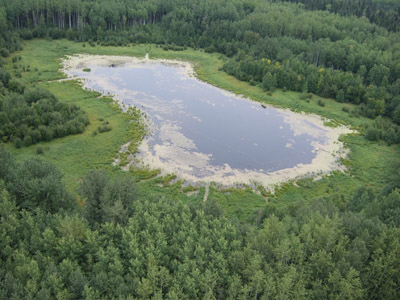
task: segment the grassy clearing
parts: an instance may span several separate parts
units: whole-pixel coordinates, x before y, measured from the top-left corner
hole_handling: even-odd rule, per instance
[[[348,158],[344,162],[348,169],[347,173],[336,172],[319,180],[315,181],[312,179],[304,179],[297,181],[297,186],[292,184],[284,184],[271,199],[271,202],[277,205],[285,204],[297,201],[312,199],[318,197],[329,196],[336,194],[345,200],[352,195],[355,190],[362,187],[369,187],[378,192],[388,183],[392,175],[393,169],[393,165],[398,161],[399,153],[399,147],[389,147],[383,144],[369,142],[361,136],[353,135],[355,136],[348,136],[343,139],[351,150]]]
[[[148,52],[151,58],[163,58],[187,60],[193,62],[198,78],[214,85],[261,102],[300,111],[318,114],[333,120],[329,125],[335,126],[338,122],[356,127],[372,121],[365,118],[357,118],[343,111],[343,107],[350,111],[355,107],[350,104],[341,104],[329,99],[324,99],[325,107],[318,105],[319,97],[314,96],[308,102],[300,99],[301,93],[275,91],[272,95],[268,95],[259,87],[250,85],[220,71],[224,58],[217,54],[208,54],[190,49],[183,51],[165,51],[154,45],[139,45],[128,47],[83,47],[81,43],[77,43],[64,40],[51,41],[43,40],[34,40],[25,43],[24,50],[13,55],[23,57],[14,66],[10,58],[7,67],[11,72],[20,76],[19,80],[27,85],[47,87],[62,101],[77,104],[87,113],[91,123],[83,134],[71,136],[17,150],[11,145],[6,145],[20,160],[37,157],[50,161],[59,167],[65,175],[65,182],[70,191],[75,191],[79,184],[79,179],[91,169],[107,169],[116,176],[123,173],[120,168],[111,166],[121,145],[131,140],[135,143],[141,140],[143,134],[140,123],[135,118],[122,113],[112,104],[112,100],[106,97],[99,97],[98,93],[86,91],[75,81],[56,82],[65,76],[59,72],[61,59],[65,55],[82,53],[112,55],[129,55],[143,57]],[[217,201],[229,215],[245,220],[254,216],[254,212],[268,205],[286,205],[295,201],[308,200],[317,197],[335,194],[348,198],[358,187],[369,186],[377,190],[386,184],[390,176],[393,163],[399,157],[400,147],[368,142],[362,137],[355,135],[346,137],[344,141],[351,150],[350,156],[345,162],[349,169],[347,174],[337,173],[317,181],[310,179],[298,180],[297,185],[285,184],[277,190],[275,195],[268,195],[268,204],[266,198],[249,189],[239,189],[221,190],[211,186],[209,198]],[[142,196],[146,196],[179,198],[192,203],[201,203],[204,193],[204,188],[199,188],[199,193],[185,194],[193,189],[183,188],[181,181],[175,182],[172,177],[157,177],[158,171],[134,170],[130,173],[137,179]],[[108,121],[113,130],[98,134],[98,128],[104,121]],[[44,153],[38,156],[37,149],[38,145],[44,149]],[[31,68],[29,72],[22,72],[23,66]]]

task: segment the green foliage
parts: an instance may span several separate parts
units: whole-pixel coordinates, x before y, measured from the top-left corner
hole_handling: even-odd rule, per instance
[[[10,74],[8,73],[10,72],[8,72],[2,68],[0,68],[0,81],[4,87],[8,87],[8,84],[11,78]]]
[[[379,129],[378,129],[374,127],[369,127],[371,128],[368,128],[365,134],[365,136],[368,140],[375,141],[379,140],[380,138],[380,133]]]
[[[363,189],[341,210],[336,207],[334,197],[319,198],[309,203],[299,202],[291,207],[265,209],[258,217],[260,226],[236,224],[224,217],[215,201],[198,206],[156,197],[139,198],[129,177],[111,179],[105,172],[93,171],[83,178],[80,191],[86,198],[84,218],[77,210],[66,215],[44,213],[40,206],[33,211],[25,211],[18,205],[25,194],[10,194],[8,185],[0,185],[0,250],[2,265],[0,295],[7,298],[22,298],[28,295],[39,299],[68,298],[72,299],[89,298],[125,299],[134,298],[154,299],[245,298],[288,299],[397,299],[400,295],[397,287],[400,282],[398,271],[400,260],[398,217],[399,212],[400,190],[394,189],[387,196],[377,197],[367,189]],[[53,168],[41,166],[39,171],[45,177],[54,176]],[[14,167],[13,158],[1,148],[0,156],[10,163]],[[34,182],[38,174],[28,170],[24,180]]]
[[[14,142],[15,147],[18,149],[22,147],[23,145],[23,143],[21,139],[17,137],[18,138],[14,138],[13,142]],[[8,140],[8,137],[6,137],[6,140]]]
[[[36,148],[36,152],[38,155],[42,155],[44,152],[43,148],[40,146]]]
[[[3,57],[8,57],[9,55],[9,50],[7,48],[4,48],[0,49],[0,55]]]
[[[127,176],[123,178],[117,178],[111,182],[106,172],[102,171],[90,171],[82,180],[82,184],[79,190],[80,195],[85,199],[85,207],[84,205],[85,216],[91,225],[99,224],[107,222],[113,223],[126,224],[128,218],[132,213],[134,208],[133,204],[137,196],[137,191],[136,184],[132,178]]]
[[[365,133],[365,137],[369,140],[374,141],[383,140],[389,145],[400,143],[400,127],[385,119],[378,117],[372,125],[368,126]]]
[[[319,99],[317,103],[319,106],[324,107],[325,105],[324,101],[321,99]]]
[[[99,126],[98,129],[98,130],[100,133],[107,132],[112,130],[112,127],[110,125],[106,124],[103,124]]]
[[[8,180],[8,179],[15,170],[17,166],[17,164],[15,160],[8,151],[7,152],[4,146],[0,144],[0,182]]]
[[[263,78],[262,80],[262,84],[263,88],[267,91],[273,91],[276,86],[276,80],[274,76],[270,73],[266,73]]]
[[[400,103],[395,109],[393,113],[393,118],[394,122],[398,125],[400,125]]]
[[[82,110],[77,106],[60,103],[56,97],[49,91],[44,89],[37,88],[35,89],[29,89],[21,95],[14,93],[9,93],[4,97],[0,103],[0,137],[4,140],[9,140],[13,141],[16,147],[27,146],[43,141],[50,141],[50,140],[72,134],[82,133],[89,122],[88,118]]]
[[[342,89],[338,91],[336,95],[336,100],[339,102],[343,102],[345,101],[345,97],[343,89]]]
[[[173,44],[164,44],[162,47],[162,49],[166,51],[170,50],[177,51],[181,51],[186,50],[186,47],[182,46],[178,46]]]
[[[396,0],[381,0],[348,2],[340,0],[331,0],[327,2],[323,1],[303,0],[283,0],[288,2],[303,3],[305,8],[313,10],[325,10],[345,16],[351,15],[358,16],[364,16],[372,22],[389,30],[398,31],[399,27],[398,20],[400,16],[399,10],[400,6],[399,2]]]
[[[57,168],[50,164],[39,160],[32,160],[19,164],[13,159],[3,146],[0,149],[1,166],[0,164],[0,178],[4,183],[9,193],[17,199],[17,205],[21,208],[29,210],[34,210],[37,206],[47,212],[54,213],[63,210],[70,210],[74,205],[75,200],[66,192],[61,173]]]
[[[17,204],[22,208],[32,210],[36,207],[40,207],[45,211],[53,213],[63,209],[69,209],[73,205],[71,197],[67,193],[61,180],[62,176],[59,170],[52,165],[38,160],[32,160],[19,165],[11,174],[9,181],[6,182],[7,188],[11,194],[15,196],[18,199]]]

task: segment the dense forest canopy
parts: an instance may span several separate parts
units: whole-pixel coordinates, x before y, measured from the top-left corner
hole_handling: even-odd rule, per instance
[[[394,31],[398,31],[400,24],[400,2],[396,0],[327,0],[323,1],[317,0],[283,0],[285,1],[304,4],[305,8],[313,10],[325,10],[346,16],[354,15],[360,17],[365,16],[372,22],[389,30]],[[281,0],[276,0],[277,2]]]
[[[84,112],[79,109],[79,107],[59,102],[57,98],[47,90],[37,88],[25,91],[22,95],[15,93],[10,93],[2,99],[0,99],[0,136],[3,142],[10,140],[14,142],[16,147],[27,146],[43,141],[49,141],[55,138],[73,134],[82,133],[89,122],[87,117]]]
[[[85,113],[77,106],[60,102],[50,91],[40,88],[27,88],[17,80],[10,75],[4,68],[0,67],[0,138],[2,142],[12,141],[18,149],[23,146],[29,146],[43,141],[47,141],[73,134],[82,133],[89,122]],[[18,59],[14,59],[14,63],[18,61]],[[25,69],[28,73],[31,69]]]
[[[378,195],[366,188],[361,189],[352,199],[325,197],[279,209],[267,209],[258,216],[257,227],[233,222],[224,216],[214,201],[198,206],[190,206],[174,199],[142,198],[130,176],[112,180],[104,171],[93,171],[83,178],[79,193],[87,199],[83,209],[77,210],[72,197],[65,191],[60,172],[52,165],[36,160],[17,163],[9,153],[0,147],[0,282],[0,299],[7,299],[133,299],[397,299],[400,295],[400,246],[400,190],[393,185]]]

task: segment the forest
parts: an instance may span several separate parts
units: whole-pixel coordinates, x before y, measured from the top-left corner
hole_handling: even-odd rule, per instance
[[[400,163],[397,150],[400,142],[400,3],[395,0],[138,0],[105,1],[101,0],[0,0],[0,299],[400,299]],[[354,176],[340,175],[320,184],[307,181],[299,183],[299,194],[285,196],[288,202],[264,205],[244,220],[221,204],[221,193],[205,202],[188,201],[179,194],[143,184],[149,174],[123,172],[111,167],[111,157],[122,143],[110,147],[105,141],[113,142],[120,137],[114,128],[118,114],[110,108],[92,109],[88,99],[99,97],[77,89],[75,85],[49,82],[59,78],[52,73],[50,65],[42,67],[27,64],[29,52],[22,59],[20,54],[27,42],[38,40],[52,42],[68,40],[76,43],[81,51],[94,51],[98,48],[127,49],[136,45],[152,45],[168,52],[200,51],[206,55],[218,55],[221,59],[219,70],[252,87],[259,87],[267,97],[297,92],[301,106],[318,97],[317,108],[328,110],[326,103],[334,102],[343,118],[357,125],[361,135],[352,139],[352,148],[362,160],[369,161],[372,166],[358,169]],[[68,142],[73,151],[62,155],[75,157],[87,147],[91,151],[88,130],[90,139],[102,139],[92,144],[110,149],[94,158],[83,157],[73,165],[63,157],[50,157],[51,147],[60,153]],[[238,197],[245,202],[249,194],[229,192],[227,197]],[[126,125],[125,131],[139,139],[142,133]],[[383,161],[374,158],[391,153],[396,159]],[[346,182],[350,185],[360,178],[356,187],[335,187]],[[71,91],[80,97],[79,105],[75,104]],[[62,55],[61,47],[47,55]],[[385,169],[386,173],[376,173],[375,169]],[[349,166],[361,166],[351,160]],[[85,141],[78,145],[78,137]]]
[[[142,198],[130,176],[112,179],[105,171],[93,171],[84,176],[78,193],[87,199],[82,209],[77,208],[75,200],[65,189],[60,171],[51,164],[35,160],[18,162],[2,147],[0,151],[0,185],[1,280],[0,299],[269,299],[395,299],[399,297],[400,232],[399,228],[400,204],[399,179],[377,195],[367,188],[362,189],[346,203],[334,197],[327,197],[279,209],[265,209],[258,219],[255,227],[229,220],[215,202],[207,202],[204,206],[189,205],[166,198]]]
[[[364,16],[371,22],[392,31],[397,31],[399,25],[400,3],[395,0],[382,0],[378,1],[368,0],[354,0],[350,1],[340,0],[317,1],[313,0],[285,0],[285,1],[304,4],[304,7],[311,10],[325,10],[346,16],[354,15],[359,17]]]
[[[55,138],[73,134],[82,133],[89,122],[85,114],[76,106],[60,103],[57,98],[47,90],[38,88],[36,89],[28,90],[21,95],[18,93],[10,93],[1,100],[0,105],[0,135],[4,143],[11,140],[17,148],[24,146],[29,146],[37,143],[41,141],[50,141]]]

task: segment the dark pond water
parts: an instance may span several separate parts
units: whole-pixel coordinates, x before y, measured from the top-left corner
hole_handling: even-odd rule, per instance
[[[80,69],[71,70],[67,73],[86,79],[85,86],[90,89],[112,94],[125,104],[133,105],[147,114],[151,124],[151,133],[144,143],[140,156],[147,157],[147,162],[156,161],[160,164],[170,164],[177,173],[187,173],[200,178],[212,175],[213,170],[224,168],[226,176],[231,170],[248,170],[266,173],[294,167],[300,164],[310,164],[316,155],[316,145],[323,145],[327,142],[326,129],[295,113],[270,107],[264,107],[259,103],[243,99],[225,91],[200,81],[194,77],[186,76],[185,67],[158,62],[147,61],[139,63],[128,63],[115,66],[90,64],[84,66],[92,68],[90,72],[84,72]]]

